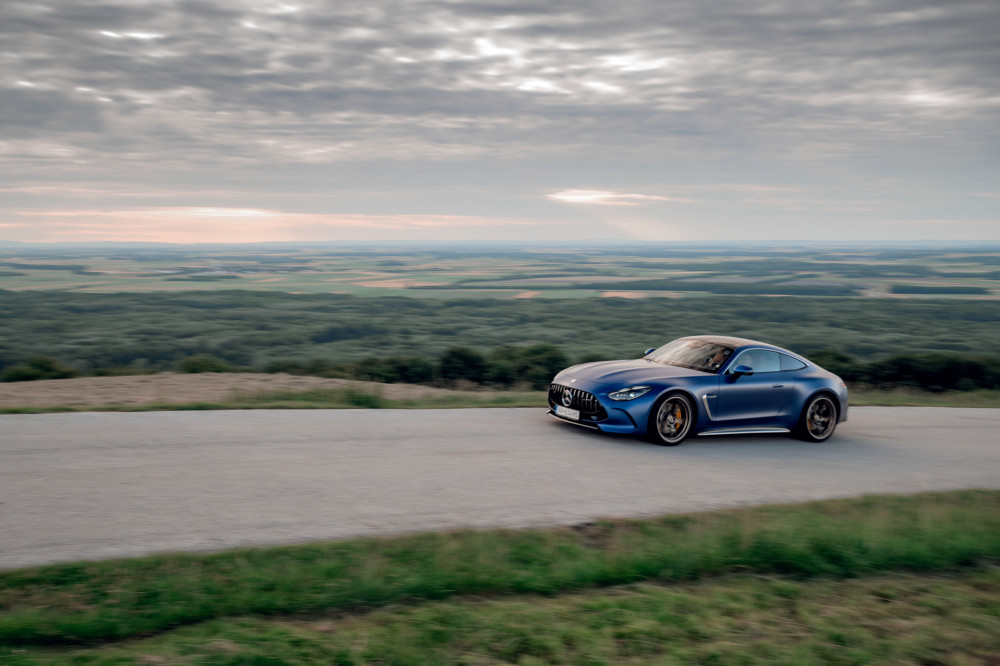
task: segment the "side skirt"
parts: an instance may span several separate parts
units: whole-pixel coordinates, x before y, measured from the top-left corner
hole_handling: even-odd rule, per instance
[[[786,434],[791,432],[789,429],[780,427],[736,427],[734,428],[726,428],[709,430],[698,433],[698,436],[728,435],[747,434]]]

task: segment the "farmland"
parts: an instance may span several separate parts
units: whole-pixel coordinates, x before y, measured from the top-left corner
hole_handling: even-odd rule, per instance
[[[950,355],[934,360],[935,367],[970,360],[979,368],[995,367],[995,332],[1000,321],[1000,248],[920,248],[798,247],[553,247],[541,248],[492,247],[178,246],[80,248],[55,246],[0,246],[0,374],[11,380],[92,374],[167,371],[186,363],[207,372],[230,369],[315,374],[381,381],[432,382],[440,356],[455,347],[470,348],[487,359],[489,367],[468,379],[504,385],[525,379],[539,386],[554,366],[582,360],[631,357],[675,337],[710,332],[767,340],[805,354],[837,352],[864,364],[905,355]],[[54,360],[40,373],[21,366],[35,356]],[[843,360],[833,370],[865,382],[864,367],[852,374]],[[964,388],[996,388],[988,377]],[[516,350],[530,350],[534,358],[518,362]]]
[[[75,249],[71,246],[0,246],[0,289],[13,291],[136,292],[175,292],[236,289],[301,294],[343,294],[359,296],[405,296],[425,299],[490,298],[494,299],[619,297],[634,298],[665,297],[675,298],[712,295],[830,296],[905,299],[927,298],[996,299],[1000,293],[1000,247],[931,249],[907,248],[716,246],[683,246],[548,247],[525,249],[516,246],[472,247],[459,246],[419,247],[306,245],[272,246],[163,246],[140,248]]]

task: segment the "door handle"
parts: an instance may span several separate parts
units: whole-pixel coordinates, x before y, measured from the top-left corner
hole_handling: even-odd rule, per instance
[[[782,384],[776,384],[772,385],[772,388],[783,388],[784,385]]]

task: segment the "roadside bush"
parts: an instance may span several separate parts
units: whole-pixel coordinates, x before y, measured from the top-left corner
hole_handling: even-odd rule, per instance
[[[41,356],[32,356],[23,364],[7,368],[0,376],[0,381],[11,382],[71,378],[80,375],[76,370],[49,357]]]
[[[866,369],[868,383],[876,385],[898,385],[936,392],[955,390],[970,390],[980,388],[1000,388],[1000,361],[984,359],[963,358],[947,355],[928,355],[924,356],[899,356],[869,364]]]
[[[353,365],[354,371],[352,375],[357,378],[387,383],[397,383],[424,384],[433,382],[436,375],[436,369],[432,363],[420,357],[395,357],[383,358],[371,357]]]
[[[450,347],[442,356],[439,363],[439,374],[442,379],[448,382],[452,382],[463,379],[477,383],[484,383],[487,377],[488,369],[486,359],[478,351],[465,347]]]
[[[284,373],[301,375],[306,374],[304,365],[300,361],[289,359],[278,359],[268,363],[264,368],[264,372],[272,374]]]
[[[217,373],[234,371],[234,368],[225,361],[216,357],[205,355],[194,355],[186,358],[177,363],[177,367],[178,371],[184,373],[205,373],[210,372]]]
[[[867,381],[867,374],[865,366],[856,362],[848,355],[836,350],[822,350],[808,354],[808,358],[825,369],[839,376],[847,382],[854,383]]]
[[[375,409],[384,407],[384,400],[380,394],[376,393],[372,393],[351,389],[347,389],[344,393],[344,398],[347,403],[358,407]]]
[[[556,346],[546,343],[542,343],[519,349],[513,363],[516,379],[529,383],[532,389],[539,390],[546,388],[556,374],[570,364],[566,355]]]
[[[1000,388],[1000,359],[965,357],[951,354],[901,355],[869,363],[860,363],[838,351],[823,350],[809,354],[809,358],[826,369],[838,375],[848,382],[865,384],[882,388],[889,388],[898,386],[934,392]]]
[[[506,388],[512,386],[517,380],[515,364],[518,349],[509,345],[503,345],[492,350],[488,360],[488,368],[486,378],[489,383]]]

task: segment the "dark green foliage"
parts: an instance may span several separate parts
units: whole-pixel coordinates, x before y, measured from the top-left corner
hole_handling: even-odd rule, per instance
[[[812,360],[850,383],[866,384],[883,388],[892,387],[903,387],[936,392],[1000,388],[1000,358],[969,357],[952,354],[900,355],[869,363],[860,363],[839,351],[823,350],[810,355]]]
[[[0,376],[0,382],[11,382],[70,378],[78,376],[78,372],[72,368],[64,365],[51,358],[43,356],[32,356],[24,364],[6,368]]]
[[[539,390],[545,388],[557,373],[571,364],[563,351],[554,345],[545,343],[521,347],[505,345],[496,348],[489,354],[486,381],[499,386],[509,386],[526,382],[532,389]]]
[[[179,362],[177,366],[178,371],[183,373],[230,372],[234,369],[223,360],[209,355],[196,355],[184,359]]]
[[[829,371],[839,376],[848,383],[863,382],[868,378],[863,367],[848,355],[840,351],[825,349],[812,352],[809,356],[810,360]]]
[[[775,343],[811,357],[820,350],[833,348],[853,359],[850,366],[904,356],[945,354],[956,360],[986,358],[995,354],[996,332],[1000,326],[1000,308],[992,301],[892,300],[738,296],[629,300],[624,299],[422,300],[410,298],[358,298],[342,295],[301,295],[246,291],[163,293],[0,292],[0,369],[24,364],[29,356],[40,353],[85,372],[116,368],[171,370],[184,358],[209,355],[235,367],[349,378],[361,370],[371,378],[426,377],[426,364],[438,365],[447,349],[462,345],[489,359],[467,371],[453,366],[446,373],[503,386],[540,381],[540,369],[525,377],[531,367],[553,369],[556,361],[527,363],[518,351],[546,344],[561,351],[569,360],[634,358],[644,350],[683,335],[710,333],[736,335]],[[833,366],[828,367],[850,381],[867,381],[864,376]],[[372,359],[406,359],[406,363],[368,362]]]
[[[385,402],[379,394],[372,393],[351,389],[344,390],[344,398],[347,403],[351,405],[363,408],[380,408],[384,406]]]
[[[1000,388],[1000,359],[967,358],[938,354],[922,356],[897,356],[870,364],[865,369],[865,382],[871,384],[881,386],[903,386],[938,392],[952,390],[967,390]]]
[[[488,382],[498,386],[510,387],[519,379],[515,367],[519,350],[511,345],[502,345],[493,349],[488,357],[489,369],[487,375]]]
[[[482,354],[472,349],[465,347],[451,347],[442,355],[439,366],[439,373],[441,378],[446,381],[451,382],[458,380],[466,380],[478,383],[486,381],[488,373],[486,361]]]
[[[513,358],[513,369],[515,380],[526,382],[535,390],[541,390],[548,386],[554,376],[569,365],[569,361],[564,352],[554,345],[546,343],[514,349]]]
[[[434,381],[437,373],[434,365],[426,359],[415,357],[392,357],[384,358],[372,357],[352,364],[350,374],[351,378],[364,379],[387,383],[427,384]]]
[[[330,327],[312,336],[312,341],[319,344],[344,340],[352,340],[368,338],[386,332],[382,328],[373,326],[363,323],[338,325]]]

